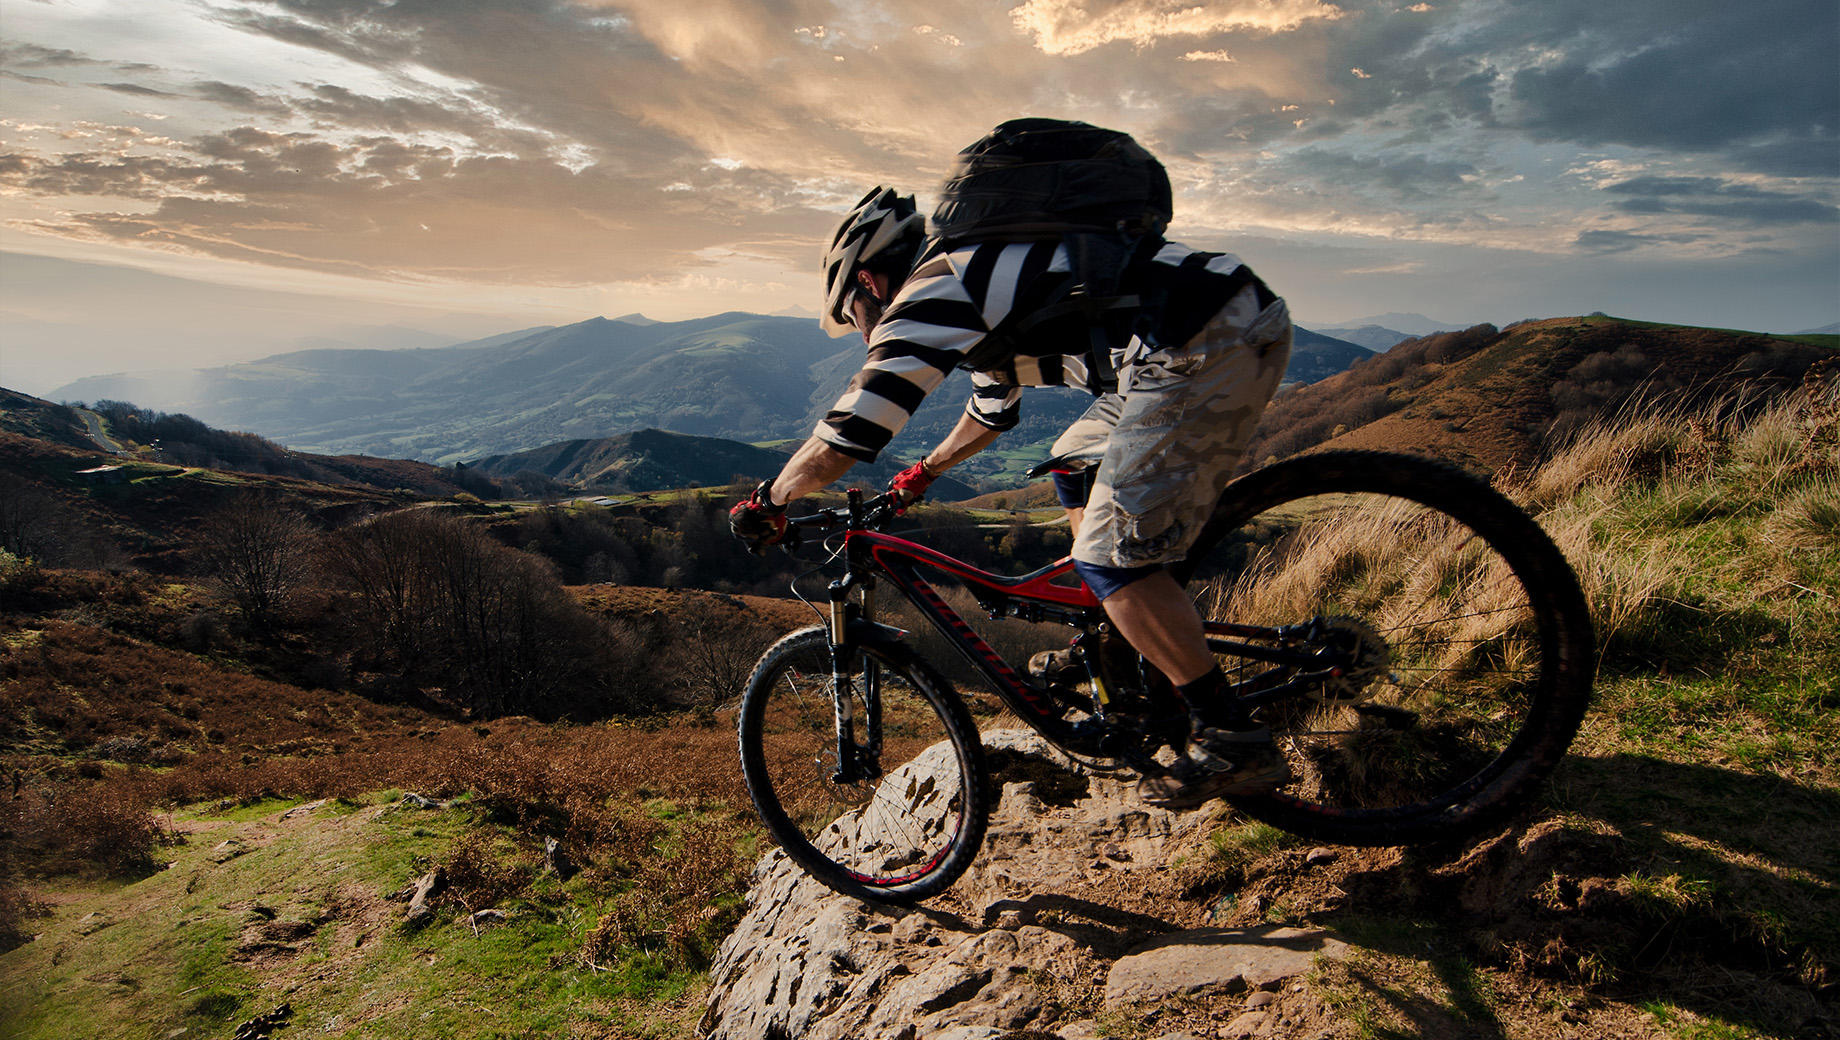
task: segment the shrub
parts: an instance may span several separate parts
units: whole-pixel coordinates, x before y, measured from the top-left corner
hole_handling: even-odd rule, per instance
[[[447,884],[441,897],[471,912],[498,906],[504,900],[521,894],[527,888],[532,872],[527,866],[507,862],[499,856],[498,843],[490,832],[474,831],[464,836],[452,847],[440,868]]]
[[[147,803],[132,786],[106,781],[88,783],[73,781],[21,792],[0,805],[0,862],[29,863],[44,873],[85,875],[127,879],[142,877],[158,869],[157,851],[181,840],[149,812]]]

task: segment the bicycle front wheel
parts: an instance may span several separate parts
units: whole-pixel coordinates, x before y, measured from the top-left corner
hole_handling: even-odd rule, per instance
[[[873,901],[909,904],[941,892],[968,868],[980,847],[987,824],[988,781],[978,733],[966,709],[939,674],[899,642],[863,644],[847,676],[834,678],[827,629],[816,627],[793,633],[771,647],[756,666],[744,695],[737,729],[746,787],[766,827],[784,851],[816,879],[846,895]],[[839,703],[849,719],[840,741]]]
[[[1394,845],[1461,837],[1528,803],[1562,756],[1580,724],[1593,681],[1593,638],[1587,605],[1569,564],[1537,524],[1487,483],[1451,465],[1417,457],[1370,452],[1331,452],[1293,458],[1234,482],[1181,574],[1210,628],[1210,640],[1235,692],[1261,704],[1256,716],[1270,724],[1291,767],[1292,781],[1273,794],[1234,799],[1249,814],[1293,832],[1345,844]]]

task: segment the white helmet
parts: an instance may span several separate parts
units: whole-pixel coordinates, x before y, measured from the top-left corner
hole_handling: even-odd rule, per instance
[[[898,286],[924,237],[924,218],[918,214],[913,196],[900,196],[891,188],[877,187],[868,192],[840,223],[823,257],[824,304],[820,319],[821,328],[834,338],[853,331],[849,310],[849,299],[856,286],[857,271],[867,268],[889,274]]]

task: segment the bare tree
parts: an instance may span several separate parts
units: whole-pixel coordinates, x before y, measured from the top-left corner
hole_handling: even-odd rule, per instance
[[[554,711],[585,699],[612,707],[610,681],[629,672],[630,647],[569,599],[549,562],[497,543],[481,526],[427,509],[409,509],[377,517],[338,533],[327,546],[328,565],[357,595],[361,616],[371,635],[373,652],[412,681],[437,683],[476,712],[495,715],[509,710]]]
[[[736,617],[721,625],[708,618],[697,618],[686,624],[670,655],[678,685],[691,706],[718,707],[738,702],[760,653],[780,634],[776,630]]]
[[[198,546],[207,574],[220,592],[233,601],[249,623],[259,628],[269,628],[279,610],[312,579],[317,530],[303,514],[272,493],[252,490],[239,493],[204,521],[198,536]]]

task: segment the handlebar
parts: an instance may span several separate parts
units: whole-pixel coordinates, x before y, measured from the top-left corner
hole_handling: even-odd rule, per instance
[[[802,543],[807,532],[820,533],[842,529],[879,530],[906,508],[906,504],[898,501],[893,492],[884,492],[864,501],[862,488],[851,488],[848,492],[848,501],[845,505],[787,519],[787,531],[780,544],[788,549],[795,549]]]

